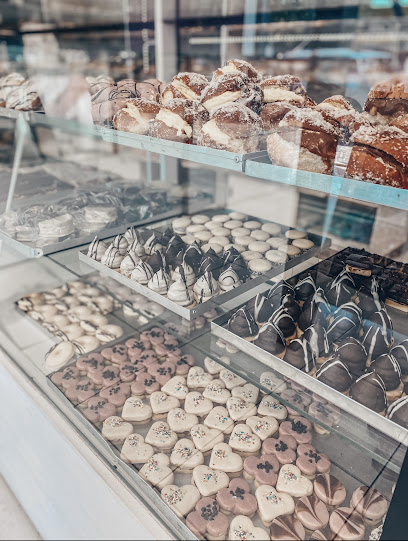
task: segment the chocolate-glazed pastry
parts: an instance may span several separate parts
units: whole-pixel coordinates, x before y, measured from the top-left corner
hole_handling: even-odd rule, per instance
[[[149,264],[155,273],[159,271],[162,268],[166,270],[167,273],[169,270],[164,254],[160,251],[156,251],[155,253],[149,256],[148,261]]]
[[[386,389],[381,377],[373,372],[368,372],[359,378],[352,386],[350,392],[350,397],[365,406],[381,414],[385,414],[387,406]]]
[[[385,386],[387,394],[387,397],[389,401],[400,397],[403,391],[403,385],[401,381],[401,369],[399,363],[392,354],[384,354],[376,358],[371,364],[370,369],[380,376]]]
[[[271,287],[265,296],[274,304],[278,303],[278,306],[281,302],[281,299],[286,295],[294,295],[294,289],[291,284],[284,280],[281,280]]]
[[[356,333],[361,323],[362,315],[360,308],[354,302],[349,302],[340,306],[334,313],[334,318],[327,330],[327,336],[329,344],[331,344],[343,336],[351,336]]]
[[[275,310],[269,320],[271,322],[280,330],[287,341],[295,337],[296,329],[296,325],[293,319],[285,308],[282,306]]]
[[[274,541],[285,541],[283,540],[304,541],[306,535],[305,530],[301,522],[293,516],[289,515],[282,515],[272,521],[270,528],[271,540]]]
[[[390,353],[395,357],[399,364],[401,369],[402,381],[406,381],[408,377],[408,338],[398,345],[392,348]]]
[[[244,264],[243,261],[241,254],[234,247],[230,247],[229,249],[225,251],[223,255],[224,265],[227,266],[231,265],[237,260],[241,262],[241,264]]]
[[[295,293],[296,300],[304,302],[310,298],[316,291],[316,285],[313,278],[311,276],[307,276],[299,282],[296,285],[294,289]]]
[[[408,429],[408,396],[403,396],[394,402],[388,409],[387,414],[388,418],[403,427]]]
[[[286,341],[281,331],[272,323],[268,322],[261,328],[258,335],[254,341],[254,344],[263,349],[276,356],[282,358],[285,348]]]
[[[329,519],[329,513],[326,506],[323,501],[318,498],[314,493],[308,497],[306,495],[298,500],[295,510],[296,516],[307,530],[318,530],[325,527],[328,523]]]
[[[384,309],[376,312],[368,319],[364,320],[363,325],[364,336],[363,337],[362,342],[368,354],[368,363],[382,354],[389,352],[393,342],[393,323]]]
[[[186,248],[184,255],[184,261],[193,268],[194,272],[197,272],[200,266],[201,261],[203,253],[198,243],[194,242]]]
[[[144,244],[144,248],[147,255],[151,255],[157,251],[162,251],[163,247],[163,246],[160,239],[154,231],[151,236],[148,238]]]
[[[303,306],[302,312],[299,317],[298,326],[301,331],[305,331],[309,327],[318,321],[325,326],[331,311],[330,306],[324,294],[323,289],[319,287],[313,295],[313,296],[306,301]]]
[[[293,294],[287,294],[282,297],[281,301],[281,305],[289,314],[293,319],[296,323],[298,321],[301,311],[301,309],[297,303]],[[274,306],[278,306],[275,303]],[[275,299],[277,298],[276,296]]]
[[[355,293],[355,283],[351,275],[344,269],[332,282],[328,291],[326,297],[328,301],[331,305],[338,306],[349,302]]]
[[[358,293],[358,299],[357,301],[358,305],[362,311],[364,318],[368,318],[374,312],[379,311],[384,308],[385,294],[379,284],[378,277],[374,276],[371,279],[370,287],[362,286]]]
[[[216,280],[218,280],[221,272],[223,268],[223,261],[215,252],[211,247],[203,256],[201,262],[198,272],[199,275],[203,274],[206,272],[211,272]]]
[[[346,337],[339,342],[335,349],[336,356],[346,365],[352,375],[358,378],[365,372],[367,356],[367,353],[363,345],[356,339],[352,337]]]
[[[230,331],[238,336],[249,340],[253,340],[258,333],[258,327],[251,313],[244,308],[240,308],[229,320],[228,325],[229,332]]]
[[[319,474],[314,481],[314,490],[317,497],[330,507],[341,505],[344,501],[346,497],[346,490],[342,483],[334,476],[330,474]]]
[[[167,241],[167,237],[165,233],[162,240],[165,246],[165,254],[166,260],[168,265],[174,266],[175,259],[181,250],[185,249],[185,244],[178,235],[172,235]]]
[[[330,351],[326,330],[322,324],[318,322],[306,329],[302,336],[303,339],[307,340],[310,346],[315,359],[322,361],[328,358]]]
[[[269,320],[272,315],[274,311],[272,306],[270,302],[263,294],[259,293],[258,295],[249,301],[246,305],[246,310],[250,312],[253,316],[257,324],[261,324]]]
[[[364,522],[361,516],[350,508],[341,507],[332,512],[330,517],[329,524],[332,531],[334,539],[340,539],[349,541],[360,540],[364,539],[365,527]]]
[[[308,373],[312,372],[315,367],[315,359],[312,351],[308,342],[302,338],[291,341],[285,352],[284,359],[287,363],[295,367]]]
[[[340,361],[337,356],[332,356],[316,371],[316,378],[320,381],[342,393],[346,393],[349,389],[352,383],[352,377],[346,365]]]
[[[174,235],[174,231],[170,228],[168,227],[163,234],[162,238],[162,242],[164,246],[167,246],[172,240],[176,235]],[[180,238],[181,244],[182,242]]]
[[[243,260],[236,260],[230,265],[229,266],[225,265],[223,269],[231,268],[235,271],[241,281],[243,282],[247,281],[250,276],[251,276],[251,272],[248,267],[245,261]]]
[[[354,508],[362,517],[367,522],[372,525],[377,524],[384,517],[387,512],[388,505],[386,500],[382,494],[378,490],[371,487],[361,486],[355,490],[351,498],[350,507]]]

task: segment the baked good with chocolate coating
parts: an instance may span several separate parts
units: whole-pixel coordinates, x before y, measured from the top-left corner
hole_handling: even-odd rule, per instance
[[[350,302],[356,291],[356,285],[354,279],[351,274],[344,269],[338,275],[331,283],[327,291],[326,296],[327,299],[330,304],[337,307],[346,303]]]
[[[281,515],[273,520],[270,529],[271,541],[282,541],[287,540],[302,541],[305,539],[306,535],[304,527],[301,521],[297,519],[294,515]]]
[[[211,112],[209,121],[203,125],[197,141],[199,145],[205,146],[238,153],[247,153],[257,151],[258,145],[259,135],[262,129],[262,122],[259,116],[246,106],[238,103],[229,103],[218,107]]]
[[[364,522],[361,516],[351,508],[343,507],[338,507],[331,515],[329,521],[329,525],[333,533],[333,539],[341,539],[347,541],[356,541],[365,539],[365,527]]]
[[[121,110],[117,112],[113,118],[113,126],[116,130],[145,135],[149,134],[149,124],[151,120],[155,119],[160,110],[160,106],[156,103],[142,98],[134,98],[126,101],[125,105]]]
[[[404,382],[408,380],[408,338],[398,345],[393,347],[390,352],[398,362],[401,369],[401,378]]]
[[[286,342],[285,338],[280,330],[279,330],[273,323],[269,322],[263,325],[254,341],[255,345],[280,358],[283,358]]]
[[[269,320],[271,322],[279,329],[285,338],[287,343],[296,337],[296,325],[293,319],[290,315],[288,311],[282,306],[281,306],[275,310]]]
[[[335,347],[336,356],[346,365],[352,375],[357,378],[361,376],[365,372],[367,357],[367,353],[360,341],[353,337],[345,336]]]
[[[195,101],[199,101],[203,91],[208,85],[209,83],[205,76],[194,72],[179,72],[163,90],[161,100],[164,105],[168,102],[176,98],[180,98]]]
[[[242,73],[247,76],[250,82],[255,83],[259,83],[262,81],[262,77],[258,71],[248,62],[238,59],[228,60],[225,66],[216,70],[213,74],[212,80],[218,79],[220,77],[229,73]]]
[[[310,373],[314,372],[315,366],[315,358],[308,342],[302,338],[300,338],[291,341],[287,347],[285,352],[284,359],[290,365],[294,366],[300,370]]]
[[[334,312],[332,321],[327,330],[327,338],[330,345],[337,340],[345,336],[351,337],[356,334],[360,326],[362,319],[362,314],[360,308],[353,302],[349,302],[342,305]]]
[[[388,508],[387,501],[380,491],[374,488],[365,486],[361,486],[353,492],[350,504],[351,508],[355,509],[367,524],[374,525],[378,524],[386,514]]]
[[[327,473],[317,475],[314,481],[314,491],[318,498],[324,502],[329,508],[332,508],[342,504],[346,498],[346,490],[343,484],[334,476]]]
[[[386,388],[380,376],[371,371],[360,377],[352,386],[350,390],[350,397],[365,406],[384,416],[387,408]]]
[[[272,315],[274,311],[274,309],[271,303],[263,294],[259,293],[258,295],[249,301],[246,305],[246,310],[250,312],[254,318],[255,322],[258,324],[262,324],[268,321]]]
[[[307,340],[310,346],[314,357],[317,363],[323,363],[329,357],[330,353],[330,349],[329,344],[327,338],[327,332],[324,326],[323,326],[320,321],[312,325],[303,332],[302,339]]]
[[[174,141],[186,143],[191,141],[193,132],[193,114],[190,106],[190,102],[178,98],[166,102],[160,109],[154,120],[150,124],[149,135],[153,137]]]
[[[326,506],[323,501],[318,498],[314,493],[313,495],[301,497],[298,501],[295,510],[296,516],[307,530],[312,531],[319,530],[327,525],[329,521],[329,513]]]
[[[388,353],[393,343],[393,334],[392,323],[386,311],[384,310],[380,310],[372,315],[369,320],[367,319],[363,321],[363,328],[364,334],[362,339],[362,343],[366,350],[368,355],[367,361],[369,364],[380,355]]]
[[[251,313],[243,308],[241,308],[233,314],[229,320],[228,325],[229,331],[239,336],[248,340],[253,340],[258,333],[258,327]]]
[[[381,377],[386,389],[387,400],[389,404],[402,396],[403,390],[403,384],[401,380],[401,369],[399,364],[395,357],[391,354],[383,354],[376,358],[370,365],[370,370],[372,370]]]
[[[302,108],[305,103],[307,98],[306,90],[301,83],[300,79],[292,75],[287,74],[278,76],[265,78],[260,84],[261,87],[264,93],[264,103],[283,102]]]
[[[403,396],[394,402],[390,405],[387,411],[387,416],[389,419],[407,429],[408,429],[408,396]]]
[[[352,377],[346,365],[336,356],[332,356],[316,371],[316,378],[320,381],[340,392],[346,395],[353,381]]]
[[[376,85],[370,90],[364,109],[373,116],[378,115],[382,115],[391,118],[397,117],[403,114],[408,114],[408,78],[394,77]]]

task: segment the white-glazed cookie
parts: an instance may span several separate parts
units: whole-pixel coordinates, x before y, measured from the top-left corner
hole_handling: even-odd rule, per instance
[[[200,417],[207,415],[211,411],[213,407],[213,403],[210,399],[203,396],[200,392],[196,391],[191,391],[186,397],[185,401],[184,408],[187,413],[192,413]]]
[[[232,431],[234,426],[234,422],[229,416],[228,410],[224,407],[220,406],[216,406],[216,407],[212,409],[204,421],[204,425],[210,428],[219,430],[226,434],[230,434]]]
[[[235,236],[234,239],[234,243],[239,245],[245,247],[245,249],[248,249],[249,244],[252,242],[253,242],[253,238],[247,235],[241,235],[239,236]]]
[[[214,236],[209,240],[209,244],[211,245],[216,244],[223,246],[227,245],[230,242],[228,237],[218,235],[220,236]]]
[[[297,498],[311,495],[313,491],[313,483],[307,478],[302,475],[298,467],[292,464],[286,464],[281,467],[276,485],[276,489]]]
[[[204,225],[200,224],[192,224],[188,226],[187,225],[186,230],[187,234],[190,234],[194,236],[199,232],[201,231],[205,231],[206,229]]]
[[[251,230],[246,228],[240,227],[241,228],[234,229],[231,231],[231,235],[234,239],[237,237],[243,237],[241,236],[249,237],[251,234]]]
[[[249,251],[258,252],[262,254],[266,252],[270,249],[270,245],[266,242],[262,241],[253,240],[248,246]]]
[[[262,225],[259,221],[253,220],[248,220],[250,221],[245,221],[243,224],[243,226],[251,230],[260,229]]]
[[[192,223],[197,224],[204,224],[210,220],[210,218],[206,215],[200,214],[195,215],[191,216],[191,219]]]
[[[314,246],[314,242],[308,239],[304,238],[300,239],[294,239],[292,245],[302,250],[307,250],[313,247]]]
[[[247,251],[242,252],[242,258],[246,261],[250,261],[254,259],[262,259],[263,255],[259,252],[254,252],[250,250],[245,250]]]
[[[262,258],[263,259],[254,259],[248,262],[248,268],[251,270],[252,276],[262,275],[272,269],[272,264],[271,262],[267,260]]]
[[[213,229],[212,232],[213,236],[216,237],[229,237],[230,234],[230,230],[224,227],[218,227],[220,228]]]
[[[285,254],[290,257],[293,257],[297,255],[301,252],[301,250],[295,246],[291,244],[287,244],[289,245],[283,245],[278,248],[278,250],[283,252]]]
[[[306,232],[298,230],[292,229],[291,229],[285,232],[286,239],[287,238],[293,240],[297,239],[306,238],[307,235]]]
[[[223,368],[224,370],[224,366],[220,364],[215,360],[209,357],[205,357],[204,361],[204,365],[206,369],[209,374],[214,375],[219,374],[219,373]],[[230,365],[230,359],[227,357],[220,357],[220,360],[225,364]]]
[[[121,452],[120,458],[124,461],[128,463],[135,464],[143,464],[147,462],[154,454],[154,450],[152,446],[145,443],[144,438],[139,434],[130,434],[126,439],[123,445]]]
[[[176,408],[168,412],[167,418],[167,422],[171,430],[177,433],[189,432],[191,429],[193,427],[199,423],[198,417],[192,413],[187,413],[184,409],[180,408]]]
[[[215,444],[223,442],[224,436],[222,432],[215,429],[211,429],[201,423],[192,428],[190,432],[192,440],[196,448],[205,453],[213,448]]]
[[[219,223],[224,223],[229,221],[230,219],[229,215],[227,214],[217,214],[212,217],[212,221]]]
[[[180,487],[176,485],[166,485],[161,492],[161,496],[164,501],[179,518],[182,518],[193,510],[201,496],[197,488],[191,485],[185,485]]]
[[[271,391],[276,393],[280,393],[287,389],[287,385],[285,381],[278,376],[272,372],[263,372],[260,377],[260,384],[267,389]]]
[[[191,223],[191,219],[188,217],[181,217],[174,220],[173,219],[172,225],[174,232],[179,235],[184,234],[185,234],[186,230],[186,229]]]
[[[225,384],[222,380],[214,379],[209,383],[203,392],[203,396],[208,399],[217,404],[226,404],[227,400],[230,398],[231,394],[229,390],[225,388]]]
[[[239,421],[243,422],[250,416],[256,415],[257,409],[255,404],[246,401],[236,397],[232,397],[227,400],[226,406],[230,416],[234,421]]]
[[[224,223],[224,228],[226,228],[230,230],[233,230],[242,227],[243,223],[241,220],[231,220],[229,221]]]
[[[217,494],[222,488],[227,488],[229,484],[229,476],[224,472],[218,472],[204,465],[203,466],[199,466],[194,469],[192,477],[192,482],[197,488],[203,497]]]
[[[212,221],[214,220],[210,220],[204,224],[206,228],[210,231],[212,231],[215,229],[220,227],[220,222]]]
[[[230,525],[228,539],[231,541],[256,540],[261,541],[265,541],[270,540],[270,534],[263,529],[259,527],[254,526],[253,522],[249,517],[242,515],[238,515],[233,518]]]
[[[186,378],[182,376],[175,376],[162,386],[162,391],[170,396],[178,398],[180,400],[184,400],[189,392],[186,381]]]
[[[263,223],[261,229],[263,230],[262,231],[266,232],[270,235],[276,235],[280,233],[281,229],[281,228],[278,224],[270,223]]]
[[[266,259],[272,263],[278,264],[282,264],[286,262],[288,258],[287,254],[282,251],[278,249],[274,250],[268,250],[265,255]]]
[[[173,396],[170,396],[165,393],[161,391],[156,391],[151,394],[150,398],[150,402],[152,410],[154,415],[161,414],[167,414],[171,410],[180,406],[180,402],[179,399]]]
[[[230,390],[234,388],[235,387],[242,385],[246,383],[246,380],[239,376],[233,372],[227,369],[223,369],[220,371],[219,378],[222,382],[223,381],[227,389]]]
[[[262,398],[261,402],[258,407],[258,414],[262,416],[269,416],[279,420],[285,420],[287,417],[287,411],[286,407],[282,405],[279,401],[272,396],[267,395]]]
[[[213,233],[211,231],[204,229],[206,230],[201,230],[195,233],[194,236],[201,242],[203,242],[208,243],[211,238],[213,237]]]
[[[280,247],[281,246],[288,244],[288,240],[286,238],[278,237],[270,237],[267,241],[271,248],[276,249]]]
[[[244,221],[248,219],[248,216],[245,214],[241,212],[237,211],[234,211],[229,214],[230,219]]]
[[[248,383],[240,387],[236,387],[232,389],[231,393],[233,397],[241,398],[247,402],[250,402],[256,404],[258,399],[259,391],[258,387],[252,384]]]
[[[261,441],[259,437],[255,434],[254,434],[249,426],[245,424],[236,424],[230,436],[229,441],[229,445],[235,450],[245,455],[251,455],[257,453],[261,446]]]
[[[67,341],[63,341],[52,347],[45,356],[45,365],[52,370],[57,370],[65,365],[74,357],[75,353],[75,346],[71,342]]]
[[[275,418],[271,417],[265,417],[251,416],[246,420],[246,424],[250,427],[254,434],[256,434],[263,441],[272,436],[276,433],[279,427],[279,423]]]
[[[106,419],[103,423],[102,430],[102,436],[106,439],[110,441],[119,442],[123,442],[133,431],[133,426],[128,422],[124,421],[121,417],[115,416],[111,416]]]
[[[178,439],[177,434],[171,430],[167,423],[162,421],[158,421],[153,424],[149,430],[146,436],[145,441],[157,449],[164,450],[169,450],[174,446]]]
[[[153,455],[143,467],[139,471],[139,475],[147,482],[154,487],[161,489],[174,482],[174,475],[172,469],[169,468],[170,461],[168,456],[162,453],[158,453]]]
[[[238,454],[233,452],[231,446],[225,443],[219,443],[214,446],[210,458],[209,467],[215,470],[222,471],[229,473],[238,473],[242,471],[243,467],[243,461],[242,457]]]
[[[270,526],[273,520],[279,516],[292,514],[295,509],[294,499],[288,494],[284,493],[279,493],[274,487],[267,485],[261,485],[256,489],[255,493],[258,503],[258,512],[263,523],[266,527]]]
[[[170,463],[177,468],[180,473],[190,473],[197,466],[204,464],[204,456],[202,452],[196,448],[194,444],[190,439],[182,438],[176,443],[170,456]]]
[[[258,229],[250,232],[252,233],[249,235],[255,239],[253,240],[265,242],[270,236],[268,232]]]
[[[151,419],[152,415],[152,409],[150,405],[146,403],[141,399],[136,397],[129,397],[126,401],[123,407],[122,412],[122,417],[125,421],[137,423],[147,422]]]
[[[187,377],[187,385],[190,389],[194,389],[205,388],[209,382],[213,379],[212,375],[205,372],[203,368],[196,366],[190,367]]]

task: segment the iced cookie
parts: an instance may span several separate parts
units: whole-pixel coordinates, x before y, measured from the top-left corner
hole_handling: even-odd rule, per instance
[[[227,488],[224,488],[219,491],[216,498],[219,504],[221,509],[225,514],[244,515],[251,517],[254,515],[257,509],[257,500],[251,493],[249,484],[243,479],[233,479]]]
[[[235,397],[240,398],[248,402],[255,403],[256,405],[259,393],[259,389],[254,385],[248,383],[240,387],[234,387],[231,392],[232,396]]]
[[[134,381],[138,373],[147,371],[142,363],[137,363],[133,364],[129,363],[125,363],[122,365],[120,365],[120,370],[119,375],[120,381],[128,383]]]
[[[207,415],[212,409],[213,405],[212,401],[204,397],[199,391],[193,391],[188,393],[185,400],[184,408],[187,413],[192,413],[200,417]]]
[[[131,393],[135,396],[139,396],[143,397],[145,394],[150,395],[154,392],[158,391],[160,389],[160,385],[153,376],[146,373],[139,373],[136,377],[135,381],[131,384]]]
[[[279,430],[279,434],[283,436],[287,435],[292,436],[296,440],[298,444],[310,444],[312,440],[312,426],[311,422],[307,419],[302,417],[297,417],[291,421],[285,421],[280,425]]]
[[[313,485],[310,480],[303,476],[299,468],[291,464],[285,464],[281,468],[276,486],[277,490],[290,494],[291,496],[299,498],[305,496],[309,496],[313,491]]]
[[[170,457],[170,463],[177,468],[178,473],[192,473],[193,469],[196,467],[204,464],[204,456],[201,451],[197,450],[193,442],[186,438],[182,438],[175,445]]]
[[[150,421],[153,412],[151,406],[143,401],[142,399],[135,397],[129,397],[126,401],[123,407],[122,412],[122,418],[127,421],[137,424],[144,424]]]
[[[209,451],[218,443],[223,442],[224,438],[223,433],[218,430],[209,428],[201,424],[199,424],[192,428],[190,432],[192,440],[197,449],[205,453]]]
[[[153,455],[143,467],[139,471],[139,475],[147,482],[151,485],[160,489],[174,482],[174,476],[173,472],[169,467],[169,457],[161,452]]]
[[[268,390],[279,394],[288,387],[283,379],[276,375],[272,372],[263,372],[260,377],[260,384]]]
[[[157,382],[161,385],[165,384],[174,376],[175,372],[175,364],[169,361],[166,361],[162,363],[157,362],[150,364],[147,369],[148,373],[155,378]]]
[[[252,521],[249,517],[241,515],[237,515],[231,522],[228,537],[230,541],[256,540],[261,541],[269,541],[270,539],[269,533],[259,527],[255,527]]]
[[[102,432],[102,436],[106,439],[113,442],[123,442],[133,431],[133,426],[129,423],[125,421],[120,417],[116,416],[111,416],[106,419],[103,423]]]
[[[293,516],[283,515],[273,520],[273,521],[270,527],[271,541],[280,541],[283,539],[290,540],[288,539],[303,540],[306,538],[306,533],[302,523]]]
[[[185,410],[177,407],[168,412],[167,418],[167,422],[172,430],[177,433],[181,433],[190,432],[191,428],[198,424],[199,424],[199,418],[194,414],[185,412]]]
[[[54,346],[49,350],[45,356],[45,363],[47,367],[53,370],[57,370],[62,367],[70,361],[74,356],[76,352],[75,346],[72,342],[68,341],[62,341]]]
[[[296,455],[297,443],[295,439],[291,436],[279,436],[276,438],[269,438],[263,442],[262,449],[263,453],[270,454],[274,454],[277,458],[280,464],[289,464],[294,463],[296,459]]]
[[[229,445],[236,451],[244,456],[252,455],[257,453],[261,446],[261,441],[259,437],[253,433],[251,429],[248,425],[244,424],[237,424],[234,428],[229,439]]]
[[[66,388],[65,392],[65,396],[75,405],[77,404],[86,406],[85,402],[95,395],[97,391],[94,386],[93,382],[88,378],[83,378],[76,383]]]
[[[224,382],[218,379],[214,379],[207,385],[203,392],[203,396],[211,400],[217,404],[221,404],[224,405],[230,397],[231,395],[230,391],[225,388]]]
[[[104,366],[104,359],[100,353],[95,353],[85,357],[80,357],[76,362],[76,366],[79,370],[82,375],[86,375],[91,372],[95,370]]]
[[[226,369],[222,369],[219,374],[219,379],[221,379],[224,383],[227,389],[231,390],[235,387],[243,385],[246,383],[246,380],[231,371]]]
[[[263,441],[272,436],[277,432],[279,426],[278,422],[275,418],[271,417],[265,417],[251,416],[246,420],[246,424],[252,429],[253,433],[257,435]]]
[[[286,407],[281,404],[278,400],[274,398],[270,395],[265,395],[261,401],[258,407],[258,415],[264,416],[268,416],[273,417],[279,420],[286,420],[288,412]]]
[[[243,467],[243,461],[240,455],[233,452],[232,448],[228,444],[224,443],[219,443],[213,446],[210,459],[209,467],[215,470],[223,471],[229,474],[234,477],[238,476],[241,472]]]
[[[83,412],[84,417],[94,424],[96,425],[104,421],[109,417],[116,415],[116,406],[108,402],[108,400],[100,397],[101,396],[94,396],[88,400],[87,407]]]
[[[194,366],[189,370],[187,378],[187,384],[190,389],[204,389],[213,378],[212,375],[205,372],[203,368]]]
[[[330,516],[329,523],[330,528],[333,533],[333,539],[341,539],[349,541],[360,540],[366,539],[365,534],[365,525],[362,517],[351,508],[344,507],[340,507],[335,509]]]
[[[312,494],[308,497],[304,496],[298,500],[295,510],[296,516],[307,530],[312,531],[320,530],[327,526],[329,519],[329,513],[326,505],[314,494]]]
[[[157,419],[161,417],[166,417],[168,412],[180,406],[180,402],[179,399],[173,396],[170,396],[165,393],[161,391],[157,391],[152,393],[150,397],[150,403],[153,413],[153,418]]]
[[[226,434],[230,434],[234,426],[233,420],[229,417],[228,410],[222,406],[218,406],[213,408],[205,419],[204,421],[204,425],[210,428],[216,429],[221,431]]]
[[[273,520],[279,516],[292,514],[294,512],[295,506],[293,498],[288,494],[278,492],[273,486],[267,485],[262,485],[256,489],[255,495],[258,502],[258,512],[263,523],[266,527],[270,526]]]
[[[100,377],[100,384],[102,388],[105,388],[111,386],[120,382],[120,379],[119,375],[120,371],[119,367],[110,365],[105,367],[101,372]],[[96,370],[90,375],[92,378],[96,378],[97,374]]]
[[[248,417],[256,415],[257,411],[256,406],[252,403],[247,402],[239,398],[232,397],[227,400],[226,406],[230,416],[233,421],[237,421],[244,422]]]
[[[296,461],[296,466],[299,468],[303,475],[312,480],[315,478],[316,473],[327,473],[330,471],[331,463],[329,458],[324,454],[318,453],[312,445],[303,444],[298,447],[297,451],[298,457]]]
[[[178,398],[180,400],[184,400],[186,397],[189,391],[187,387],[186,381],[185,377],[176,375],[172,378],[166,383],[162,387],[162,391],[170,396]]]
[[[124,406],[126,400],[130,395],[130,385],[126,383],[118,383],[110,387],[104,389],[100,392],[100,396],[106,399],[118,409]]]
[[[228,528],[228,520],[224,514],[220,510],[219,505],[213,498],[205,497],[198,501],[194,511],[187,515],[186,522],[189,529],[200,539],[205,537],[207,539],[221,541],[225,539]]]
[[[334,476],[330,474],[319,474],[313,482],[315,494],[330,508],[333,508],[342,504],[346,498],[346,490],[343,484]]]
[[[350,504],[350,507],[354,508],[363,518],[366,524],[373,525],[377,524],[380,522],[387,512],[387,502],[383,495],[376,489],[365,486],[361,486],[353,492]]]
[[[63,389],[67,389],[69,387],[78,383],[81,378],[80,370],[74,366],[70,366],[65,368],[61,371],[56,372],[51,376],[51,380],[54,384]]]
[[[229,483],[229,479],[228,475],[224,472],[217,472],[213,470],[207,466],[203,465],[195,467],[193,473],[192,478],[192,482],[198,489],[203,496],[208,496],[212,495],[217,494],[220,489],[228,487]]]
[[[182,376],[187,375],[190,368],[195,365],[195,360],[193,356],[189,354],[185,354],[180,356],[169,355],[168,360],[172,362],[176,365],[176,375]]]
[[[209,357],[205,357],[204,361],[204,365],[208,373],[212,374],[213,375],[219,374],[222,369],[226,368],[215,360]],[[227,357],[221,357],[220,360],[225,364],[230,364],[230,359]]]
[[[176,433],[171,430],[167,423],[162,421],[158,421],[153,424],[146,435],[145,442],[162,451],[167,451],[173,448],[178,439]]]
[[[128,463],[135,464],[143,464],[147,462],[154,454],[154,450],[152,446],[145,443],[144,439],[141,435],[137,434],[130,434],[126,439],[123,445],[121,452],[120,458],[124,461]]]
[[[191,485],[186,485],[179,487],[176,485],[166,485],[161,492],[161,496],[164,501],[179,518],[182,518],[193,510],[201,496],[197,488]]]
[[[280,465],[275,455],[264,455],[259,458],[254,456],[247,457],[244,462],[244,476],[249,479],[254,479],[254,483],[256,487],[263,485],[271,485],[275,487],[280,466]]]

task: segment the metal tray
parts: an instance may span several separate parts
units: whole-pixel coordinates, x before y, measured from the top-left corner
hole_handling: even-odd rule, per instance
[[[177,304],[165,297],[136,282],[114,270],[107,267],[101,263],[87,256],[87,249],[78,252],[79,259],[100,272],[101,273],[109,276],[135,291],[142,294],[150,299],[182,317],[189,320],[199,317],[204,313],[223,304],[228,301],[239,296],[258,285],[262,284],[266,281],[310,258],[329,246],[331,242],[330,239],[313,234],[308,234],[308,236],[314,243],[314,247],[305,251],[283,264],[277,265],[263,275],[251,279],[240,286],[230,291],[219,295],[210,300],[196,306],[190,309]],[[224,208],[207,210],[200,212],[211,216],[217,213],[229,213],[234,211]],[[142,236],[146,236],[150,235],[152,230],[163,232],[167,225],[155,226],[141,232]],[[279,224],[283,233],[290,228],[281,224]],[[268,221],[249,216],[249,219],[255,219],[265,223]]]

